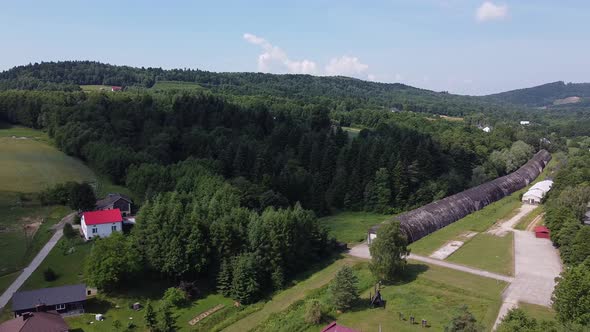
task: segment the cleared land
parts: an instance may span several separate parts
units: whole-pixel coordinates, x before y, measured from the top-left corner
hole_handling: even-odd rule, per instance
[[[466,243],[458,250],[446,259],[447,261],[478,268],[484,270],[506,275],[514,275],[513,244],[514,236],[511,232],[503,237],[500,237],[484,233],[480,233]]]
[[[391,218],[391,216],[367,212],[343,212],[320,219],[320,222],[328,228],[330,235],[334,236],[338,241],[346,243],[358,243],[366,240],[367,232],[369,228]]]
[[[527,215],[520,220],[515,226],[514,229],[521,230],[525,230],[530,224],[533,221],[542,214],[544,213],[544,208],[541,204],[541,206],[539,206]]]
[[[0,191],[32,193],[37,192],[55,184],[70,181],[94,181],[95,177],[92,171],[80,161],[64,154],[48,143],[48,139],[45,133],[38,131],[20,127],[9,127],[5,125],[0,131]]]
[[[342,128],[348,135],[350,140],[351,140],[357,137],[362,129],[361,128],[347,127],[342,127]]]
[[[407,319],[412,314],[418,322],[422,319],[427,319],[432,331],[442,331],[460,306],[466,304],[480,322],[489,328],[493,323],[500,304],[500,295],[506,284],[495,280],[472,275],[440,267],[411,263],[408,268],[408,276],[398,284],[382,287],[382,296],[387,301],[386,308],[369,308],[367,300],[374,284],[366,262],[355,267],[362,293],[362,300],[349,312],[339,314],[334,311],[329,312],[327,319],[319,325],[307,325],[304,320],[305,302],[315,298],[327,305],[330,297],[326,286],[290,306],[287,310],[274,314],[256,327],[255,331],[298,330],[307,331],[317,331],[328,322],[337,319],[339,323],[363,331],[378,331],[380,324],[383,331],[414,331],[421,328],[417,325],[411,325]],[[402,313],[406,320],[399,320],[399,313]]]
[[[37,201],[34,193],[60,182],[73,181],[93,181],[95,177],[91,170],[81,162],[64,154],[51,145],[49,139],[45,133],[37,130],[0,123],[0,276],[11,274],[0,279],[0,291],[4,291],[9,284],[17,277],[12,273],[22,268],[30,261],[49,239],[53,233],[51,227],[71,210],[61,206],[41,206]]]
[[[112,86],[102,85],[80,85],[80,88],[85,92],[91,92],[104,91],[108,91],[110,92],[112,88]]]

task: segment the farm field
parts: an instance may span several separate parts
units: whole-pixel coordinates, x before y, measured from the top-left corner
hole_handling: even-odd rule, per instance
[[[37,192],[55,184],[70,181],[94,181],[95,177],[92,171],[80,161],[68,156],[49,144],[49,139],[46,134],[40,131],[19,127],[10,127],[3,124],[0,128],[0,191],[33,193]]]
[[[409,321],[399,319],[400,311],[406,318],[413,314],[417,321],[427,318],[431,331],[442,331],[458,309],[465,304],[481,323],[488,328],[492,326],[501,302],[501,293],[506,285],[502,282],[439,267],[410,263],[408,267],[408,276],[397,284],[383,287],[381,292],[387,303],[385,308],[369,308],[367,302],[369,295],[372,290],[373,282],[367,263],[360,263],[354,267],[359,278],[359,285],[362,290],[361,300],[351,311],[339,314],[330,309],[327,319],[319,325],[311,325],[304,322],[305,302],[311,299],[318,299],[326,305],[330,299],[326,286],[290,306],[287,310],[274,314],[256,327],[253,331],[273,331],[280,330],[284,327],[288,330],[317,331],[332,320],[337,320],[340,324],[363,331],[378,331],[381,324],[383,331],[414,331],[420,328],[416,325],[412,326]]]
[[[356,243],[363,242],[366,238],[368,229],[372,226],[380,223],[391,218],[392,216],[367,212],[343,212],[320,219],[320,223],[324,224],[328,228],[330,235],[334,236],[338,241],[346,243]]]
[[[499,237],[494,235],[483,233],[477,235],[467,242],[459,249],[446,259],[447,261],[481,269],[488,271],[506,275],[514,275],[514,252],[513,248],[514,234],[510,232],[503,237]]]

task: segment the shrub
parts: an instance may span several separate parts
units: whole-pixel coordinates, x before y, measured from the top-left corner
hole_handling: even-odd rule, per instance
[[[187,297],[185,292],[178,288],[172,287],[166,290],[162,299],[162,301],[170,305],[178,307],[184,305],[187,301]]]
[[[54,281],[57,279],[57,275],[52,268],[48,268],[47,269],[43,271],[44,280],[49,282]]]
[[[63,231],[64,236],[69,239],[75,238],[77,234],[76,229],[75,231],[70,223],[66,223],[64,226]]]
[[[305,315],[305,322],[315,325],[320,323],[321,322],[323,313],[322,312],[322,306],[320,301],[316,299],[313,299],[307,303]]]

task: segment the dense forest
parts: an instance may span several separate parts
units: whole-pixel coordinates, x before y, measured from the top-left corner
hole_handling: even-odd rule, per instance
[[[519,89],[486,96],[485,99],[519,105],[539,107],[554,105],[555,101],[569,97],[579,97],[585,99],[590,98],[590,83],[564,83],[563,81],[559,81],[530,88]]]
[[[488,110],[496,115],[501,113],[474,99],[416,89],[402,85],[374,83],[340,77],[316,77],[303,75],[221,74],[190,70],[167,70],[109,66],[93,62],[63,62],[22,66],[0,74],[0,120],[45,130],[63,152],[81,159],[117,184],[125,185],[141,200],[137,225],[129,237],[114,237],[98,241],[92,254],[109,255],[114,259],[89,259],[88,280],[101,288],[118,287],[136,273],[152,273],[171,280],[190,281],[203,277],[216,281],[221,292],[244,303],[255,301],[266,293],[284,287],[297,272],[327,256],[335,245],[316,218],[342,210],[362,210],[392,214],[414,208],[508,173],[525,163],[536,150],[543,148],[553,152],[566,149],[566,142],[554,128],[535,125],[524,127],[509,121],[495,121],[491,133],[480,130],[494,119],[479,112]],[[191,81],[208,88],[195,90],[149,89],[158,80]],[[79,84],[114,84],[126,86],[125,91],[82,92]],[[461,115],[470,114],[459,121],[447,121],[436,114]]]

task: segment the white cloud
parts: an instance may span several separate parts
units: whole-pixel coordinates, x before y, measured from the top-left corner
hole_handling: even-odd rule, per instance
[[[249,43],[260,46],[263,50],[263,53],[258,56],[258,70],[262,72],[272,72],[277,71],[282,72],[286,71],[290,73],[301,74],[315,74],[317,71],[317,66],[315,62],[309,60],[295,61],[291,60],[286,53],[281,48],[274,46],[265,39],[261,37],[248,33],[244,33],[243,38]]]
[[[361,62],[357,57],[344,55],[344,56],[331,58],[323,71],[319,69],[315,61],[305,59],[297,61],[290,59],[286,52],[278,46],[273,45],[264,38],[246,32],[243,36],[244,40],[254,45],[261,47],[263,52],[258,57],[258,70],[262,72],[273,72],[278,73],[285,72],[297,74],[309,74],[334,76],[336,75],[349,76],[371,80],[376,80],[376,75],[367,73],[369,66]]]
[[[502,20],[507,16],[508,12],[508,5],[497,5],[491,2],[486,1],[477,9],[476,13],[476,17],[477,21],[482,22],[490,21],[495,20]]]
[[[325,71],[326,74],[332,76],[338,75],[358,77],[362,75],[367,71],[369,66],[360,62],[360,61],[357,57],[345,56],[347,55],[336,58],[332,58],[326,66]]]

